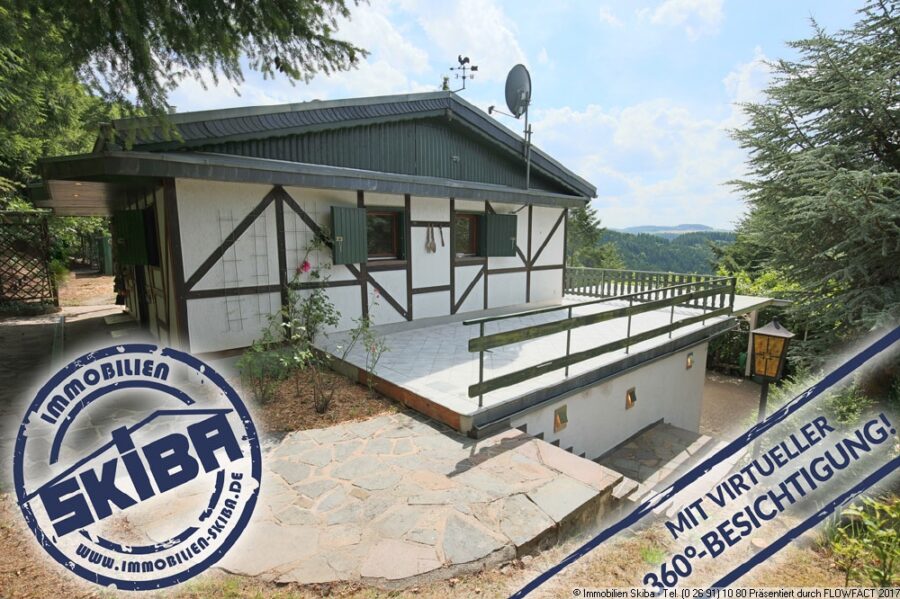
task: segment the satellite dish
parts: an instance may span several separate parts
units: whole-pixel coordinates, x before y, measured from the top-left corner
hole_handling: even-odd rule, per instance
[[[518,118],[525,113],[530,102],[531,94],[531,80],[530,75],[526,67],[521,64],[517,64],[510,71],[507,77],[505,89],[505,94],[507,106],[514,117]]]

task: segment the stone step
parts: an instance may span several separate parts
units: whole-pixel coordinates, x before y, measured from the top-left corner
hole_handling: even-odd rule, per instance
[[[667,517],[673,517],[684,507],[700,498],[717,484],[730,474],[746,453],[748,449],[744,448],[721,462],[693,483],[690,487],[679,494],[676,501],[668,502],[666,513]],[[704,457],[714,454],[729,443],[723,441],[716,444]]]
[[[687,448],[661,467],[643,482],[639,482],[626,478],[632,484],[621,483],[617,489],[619,499],[624,502],[623,508],[631,509],[640,504],[652,499],[660,492],[667,488],[685,472],[723,445],[715,442],[711,437],[702,434]],[[669,500],[662,503],[654,509],[654,514],[659,515],[667,512],[673,505],[673,501]],[[683,500],[679,498],[679,504],[686,504]]]
[[[522,540],[528,538],[527,542],[523,542],[511,531],[505,531],[513,541],[520,556],[534,552],[537,548],[546,548],[568,537],[589,530],[599,524],[615,506],[614,489],[624,480],[622,475],[543,440],[532,438],[527,444],[515,450],[537,458],[540,464],[558,473],[558,478],[546,487],[525,494],[531,504],[550,517],[554,524],[537,533],[533,527],[533,521],[529,520],[530,534],[520,536]]]

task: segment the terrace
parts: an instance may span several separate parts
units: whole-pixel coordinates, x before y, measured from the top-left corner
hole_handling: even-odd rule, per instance
[[[374,380],[380,391],[458,430],[479,436],[498,430],[501,420],[565,393],[579,389],[678,350],[700,343],[733,327],[735,314],[744,313],[760,304],[761,299],[735,296],[733,277],[579,268],[568,268],[562,302],[524,310],[493,310],[377,327],[389,348],[376,367]],[[344,367],[350,375],[365,379],[366,351],[357,346],[346,356]],[[332,335],[323,348],[336,356],[347,341],[347,333]]]

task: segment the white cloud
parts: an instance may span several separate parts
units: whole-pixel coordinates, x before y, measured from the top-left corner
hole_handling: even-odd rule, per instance
[[[772,72],[767,58],[760,47],[755,47],[754,57],[751,61],[739,65],[725,76],[723,83],[733,103],[733,111],[728,127],[735,127],[745,122],[745,116],[738,104],[761,101],[763,97],[763,93],[769,82]]]
[[[724,18],[723,5],[723,0],[665,0],[654,9],[643,9],[638,12],[639,17],[649,17],[651,23],[659,25],[683,27],[689,38],[696,39],[704,35],[717,33]]]
[[[538,54],[537,59],[537,63],[543,67],[546,67],[546,69],[552,70],[556,68],[556,62],[550,58],[549,54],[546,48],[542,47]]]
[[[420,17],[419,22],[449,68],[456,65],[456,57],[460,54],[471,57],[472,63],[479,66],[478,78],[487,81],[504,81],[510,67],[518,63],[526,63],[525,54],[518,41],[514,24],[492,0],[460,0],[450,9],[444,4],[430,6],[431,12]]]
[[[343,20],[338,23],[338,36],[370,51],[372,60],[389,64],[399,72],[410,74],[421,74],[429,70],[429,58],[426,51],[412,44],[404,34],[396,28],[390,17],[394,15],[389,4],[377,3],[373,6],[362,4],[353,9],[351,20]]]
[[[534,121],[535,143],[597,186],[599,194],[595,204],[605,225],[615,227],[643,224],[673,224],[694,222],[731,228],[745,208],[738,194],[724,183],[743,174],[746,155],[729,136],[728,130],[743,123],[743,115],[736,103],[761,99],[769,74],[764,55],[758,48],[751,61],[738,65],[723,78],[723,86],[733,105],[732,110],[715,117],[691,106],[666,99],[654,99],[616,109],[593,104],[581,110],[569,107],[536,111]]]
[[[283,77],[264,79],[257,73],[245,69],[246,80],[238,87],[239,95],[235,94],[231,85],[220,82],[219,87],[212,85],[210,76],[204,77],[210,91],[205,91],[199,81],[185,80],[171,96],[171,103],[177,106],[179,111],[211,109],[228,107],[296,102],[344,97],[370,96],[423,91],[433,91],[439,88],[440,80],[429,80],[431,69],[428,52],[411,42],[408,36],[394,24],[396,7],[415,8],[414,0],[404,0],[399,3],[379,1],[359,5],[353,10],[351,19],[341,19],[338,24],[338,38],[348,40],[371,53],[353,70],[315,77],[310,83],[292,82]]]
[[[600,21],[605,24],[613,27],[620,28],[623,26],[623,22],[616,16],[608,6],[600,6],[597,12],[597,15]]]

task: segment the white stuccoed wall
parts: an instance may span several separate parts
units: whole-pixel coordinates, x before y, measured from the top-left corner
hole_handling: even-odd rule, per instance
[[[271,190],[271,186],[182,179],[176,180],[176,189],[185,275],[188,279],[229,233]],[[192,351],[202,352],[247,347],[279,307],[278,294],[264,294],[188,300],[188,324]],[[275,208],[273,203],[194,287],[194,291],[278,284]],[[413,289],[450,285],[450,227],[445,227],[443,247],[439,229],[435,229],[436,253],[425,253],[426,227],[411,228],[411,264]],[[298,266],[307,258],[314,268],[321,267],[334,282],[354,278],[344,265],[331,265],[331,251],[306,252],[314,234],[289,206],[284,206],[287,277],[293,277]],[[357,206],[356,192],[288,187],[284,189],[310,217],[322,227],[330,230],[330,207],[336,205]],[[492,308],[526,303],[526,273],[491,274],[488,283],[488,305]],[[326,292],[342,316],[336,331],[352,328],[363,311],[359,286],[330,287]],[[451,315],[451,295],[448,290],[413,295],[414,319]],[[448,198],[411,197],[411,221],[448,221],[450,216]],[[532,272],[531,302],[561,299],[561,269]],[[406,270],[376,271],[370,274],[404,309],[408,309]],[[559,216],[562,209],[533,208],[532,252],[536,252]],[[370,315],[376,325],[402,322],[404,318],[368,284]],[[518,220],[518,245],[524,256],[528,254],[528,209],[519,204],[491,203],[496,213],[516,213]],[[559,227],[539,258],[538,265],[563,264],[563,226]],[[366,192],[366,207],[404,207],[404,196]],[[461,305],[459,313],[484,309],[484,276]],[[481,267],[477,266],[458,266],[455,272],[457,301]],[[519,257],[488,258],[488,269],[517,268],[525,266]],[[484,212],[485,202],[457,200],[456,211]],[[308,275],[300,275],[300,281],[308,280]]]
[[[572,447],[575,454],[586,453],[587,459],[595,459],[649,425],[661,419],[670,424],[692,431],[699,431],[707,349],[708,343],[704,343],[606,380],[592,387],[513,419],[511,423],[513,427],[526,426],[529,435],[544,434],[543,439],[548,442],[559,440],[560,447],[565,449]],[[553,432],[554,410],[563,405],[567,406],[568,426],[557,434]],[[638,400],[635,407],[625,410],[625,393],[631,386],[636,389]],[[694,353],[694,367],[686,371],[686,360],[689,353]]]

